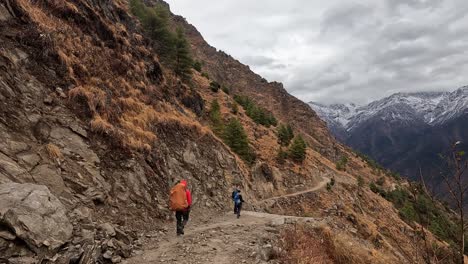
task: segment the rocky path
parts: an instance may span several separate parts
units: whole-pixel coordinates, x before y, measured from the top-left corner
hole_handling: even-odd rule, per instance
[[[215,216],[205,215],[192,217],[185,229],[185,235],[180,237],[175,236],[175,223],[167,227],[165,232],[160,232],[148,236],[144,242],[143,250],[137,251],[135,256],[125,261],[126,264],[155,263],[180,263],[184,264],[225,263],[269,263],[274,248],[271,243],[280,232],[280,227],[286,224],[305,222],[318,225],[323,224],[326,220],[320,220],[308,217],[300,217],[280,215],[248,211],[243,211],[241,218],[237,219],[233,212]],[[258,202],[270,201],[281,198],[286,198],[317,191],[325,187],[329,179],[325,177],[315,187],[305,190],[281,196],[269,198]]]
[[[330,181],[330,179],[326,177],[323,177],[323,178],[315,187],[305,190],[288,194],[279,196],[271,197],[257,202],[260,203],[274,200],[282,198],[286,198],[300,195],[312,192],[315,192],[321,189],[325,188],[326,184]]]
[[[312,218],[286,216],[246,211],[242,215],[238,220],[233,213],[229,213],[210,219],[201,220],[195,219],[186,226],[185,235],[181,237],[176,237],[175,232],[170,232],[158,238],[153,238],[146,242],[148,246],[142,251],[137,253],[137,255],[125,261],[126,264],[149,263],[185,263],[189,264],[202,263],[268,263],[271,257],[272,251],[272,246],[271,242],[279,232],[279,227],[285,224],[297,222],[308,222],[312,224],[320,224],[320,221]]]

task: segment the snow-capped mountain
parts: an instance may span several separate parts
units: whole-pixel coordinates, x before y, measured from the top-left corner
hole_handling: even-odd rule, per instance
[[[308,103],[316,111],[318,115],[328,123],[332,132],[334,127],[339,127],[349,132],[358,127],[364,122],[372,118],[377,117],[388,122],[411,122],[416,119],[421,120],[425,123],[432,126],[446,122],[463,114],[468,108],[468,85],[453,92],[429,92],[407,93],[397,93],[385,98],[361,106],[353,104],[339,104],[325,105],[313,102]]]
[[[309,103],[321,118],[326,121],[330,130],[337,138],[358,151],[370,156],[383,165],[410,177],[417,177],[420,173],[420,167],[424,174],[434,176],[434,184],[440,176],[441,161],[438,153],[446,153],[452,143],[457,141],[468,142],[468,85],[451,92],[435,92],[397,93],[390,96],[370,103],[366,105],[344,104],[323,105],[313,102]],[[468,147],[468,143],[463,145]]]

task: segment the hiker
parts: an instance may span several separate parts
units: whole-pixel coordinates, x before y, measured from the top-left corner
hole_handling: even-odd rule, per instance
[[[234,205],[234,214],[237,214],[237,209],[235,201],[235,198],[238,192],[238,188],[239,187],[235,186],[233,191],[232,194],[232,198]]]
[[[184,234],[184,227],[188,221],[189,217],[191,202],[192,204],[191,194],[187,187],[187,180],[181,180],[171,189],[170,194],[170,210],[175,211],[175,215],[177,220],[177,235],[179,236]]]
[[[242,205],[244,202],[243,198],[241,194],[241,190],[237,189],[234,200],[235,204],[235,211],[237,214],[237,218],[240,218],[241,208],[242,210]]]

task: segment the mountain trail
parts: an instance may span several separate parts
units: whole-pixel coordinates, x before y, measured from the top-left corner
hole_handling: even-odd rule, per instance
[[[301,195],[312,192],[315,192],[324,188],[325,188],[326,184],[331,180],[327,177],[323,177],[321,181],[315,186],[312,188],[305,190],[292,193],[284,195],[267,198],[259,201],[256,203],[260,203],[278,199],[292,197]]]
[[[326,219],[319,219],[308,217],[301,217],[281,215],[249,211],[243,211],[239,220],[232,212],[214,216],[204,215],[192,217],[185,228],[185,235],[178,237],[175,233],[175,222],[168,225],[165,232],[161,231],[153,235],[147,235],[147,239],[143,244],[143,250],[135,251],[135,256],[124,261],[125,264],[150,263],[182,263],[186,264],[209,263],[267,263],[272,253],[272,246],[271,242],[279,233],[282,225],[302,222],[317,226],[325,224]],[[276,197],[272,197],[266,200],[276,199],[284,197],[290,197],[323,189],[329,179],[325,178],[317,186],[307,190]]]

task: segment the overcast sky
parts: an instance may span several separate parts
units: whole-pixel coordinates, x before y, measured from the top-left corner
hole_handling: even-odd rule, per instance
[[[314,101],[324,103],[347,102],[363,103],[398,92],[434,90],[453,90],[468,83],[468,0],[287,0],[168,0],[173,12],[183,16],[198,29],[211,45],[230,54],[270,81],[281,81],[290,93],[304,101]]]

